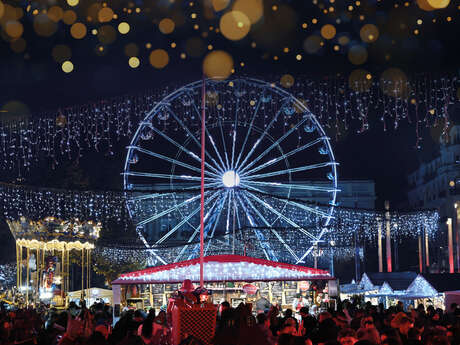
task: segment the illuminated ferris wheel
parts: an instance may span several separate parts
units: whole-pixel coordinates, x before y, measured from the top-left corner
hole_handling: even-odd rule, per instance
[[[211,248],[223,248],[233,240],[233,251],[235,247],[234,236],[242,229],[251,229],[254,243],[266,259],[302,263],[318,242],[322,241],[336,205],[337,185],[337,164],[328,138],[318,121],[305,105],[291,94],[273,84],[247,78],[240,78],[228,81],[205,80],[206,133],[205,152],[205,211],[204,218],[205,254],[211,254]],[[200,208],[200,158],[201,146],[200,137],[203,81],[197,81],[175,91],[156,104],[140,124],[128,147],[123,175],[125,190],[130,191],[127,206],[141,240],[149,248],[178,244],[180,248],[173,257],[161,261],[170,263],[199,256]]]

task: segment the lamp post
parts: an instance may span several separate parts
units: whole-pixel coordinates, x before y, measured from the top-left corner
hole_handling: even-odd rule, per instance
[[[331,276],[334,276],[334,252],[335,242],[336,241],[332,240],[329,242],[330,244],[331,253],[330,258],[330,272]]]

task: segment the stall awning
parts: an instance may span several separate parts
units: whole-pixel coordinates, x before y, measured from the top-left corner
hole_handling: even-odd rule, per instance
[[[229,282],[244,281],[248,282],[263,281],[293,281],[323,279],[329,280],[334,278],[330,275],[328,271],[301,266],[242,256],[234,255],[218,255],[204,257],[204,282],[221,282],[225,281]],[[147,284],[170,283],[182,283],[185,279],[189,279],[193,282],[199,282],[199,258],[191,260],[184,261],[123,274],[111,284]]]

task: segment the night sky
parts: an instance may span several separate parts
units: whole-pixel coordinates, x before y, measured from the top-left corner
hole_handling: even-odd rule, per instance
[[[460,30],[459,1],[452,1],[446,9],[427,11],[420,10],[414,0],[406,7],[403,1],[363,1],[358,5],[352,1],[286,1],[264,0],[263,20],[253,25],[248,35],[240,41],[231,41],[216,32],[209,30],[209,26],[218,27],[219,19],[226,9],[207,18],[206,10],[212,1],[195,1],[191,7],[189,1],[126,1],[117,1],[109,4],[120,17],[110,23],[114,28],[123,19],[131,25],[131,31],[125,35],[118,34],[114,43],[103,44],[89,31],[100,28],[102,24],[84,17],[90,6],[91,1],[82,1],[74,8],[61,1],[55,2],[65,10],[76,9],[78,20],[86,24],[89,33],[80,41],[71,37],[69,26],[59,21],[55,33],[48,37],[39,36],[34,25],[33,8],[42,10],[51,6],[34,1],[29,13],[23,6],[24,16],[20,20],[24,28],[23,38],[28,44],[22,53],[14,53],[10,47],[12,39],[5,32],[6,24],[0,20],[3,40],[0,40],[0,107],[15,99],[24,105],[23,110],[33,116],[67,106],[169,86],[179,86],[201,78],[202,72],[201,64],[208,46],[231,53],[235,66],[235,75],[251,76],[270,81],[278,81],[281,75],[288,73],[295,78],[329,78],[339,75],[345,77],[356,68],[363,68],[378,77],[388,67],[400,67],[409,77],[423,72],[435,75],[458,75],[460,64],[458,37]],[[377,208],[382,208],[384,200],[389,199],[394,206],[405,207],[407,187],[406,176],[422,160],[436,154],[438,131],[428,128],[423,129],[422,149],[416,150],[414,127],[404,123],[396,130],[384,131],[380,122],[370,120],[370,130],[358,135],[352,130],[341,140],[333,142],[333,148],[339,162],[339,179],[372,179],[376,182]],[[124,143],[119,143],[114,156],[107,157],[92,151],[86,152],[77,167],[71,162],[63,162],[58,171],[46,166],[34,167],[22,183],[36,185],[70,188],[79,188],[79,180],[86,180],[90,189],[122,189],[120,174],[124,160]],[[353,42],[360,43],[359,29],[366,23],[376,24],[380,32],[377,41],[365,45],[368,52],[367,62],[358,66],[349,62],[346,47],[341,46],[339,52],[334,51],[335,40],[329,40],[317,53],[309,54],[303,50],[303,40],[312,35],[320,35],[320,28],[327,23],[335,25],[338,35],[346,35]],[[72,52],[71,60],[75,67],[74,72],[64,74],[59,63],[52,59],[52,50],[57,45],[66,45]],[[146,43],[169,52],[170,61],[164,69],[155,69],[148,62],[149,49],[145,47]],[[141,64],[137,69],[131,69],[124,51],[128,43],[136,43]],[[173,33],[166,35],[160,32],[157,25],[164,16],[174,18],[177,24]],[[14,253],[11,238],[2,254],[3,261],[13,258]],[[14,181],[14,173],[3,171],[4,182]],[[128,14],[122,9],[140,7],[140,14]],[[460,107],[454,106],[449,109],[451,116],[460,115]],[[101,56],[95,52],[101,45],[105,51]],[[68,171],[78,169],[78,175],[69,176]],[[200,42],[196,48],[190,41],[191,37]],[[179,55],[184,52],[188,53],[184,60]],[[377,118],[377,114],[370,114],[369,118]],[[295,58],[299,54],[303,55],[300,61]],[[331,6],[335,10],[324,13]],[[352,12],[347,8],[354,5]],[[302,23],[308,24],[305,30]],[[0,116],[9,116],[3,112]]]

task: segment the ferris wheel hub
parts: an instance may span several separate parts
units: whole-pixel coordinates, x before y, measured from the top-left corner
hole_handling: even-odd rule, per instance
[[[240,182],[240,178],[238,174],[238,173],[233,170],[227,170],[222,176],[222,182],[225,187],[230,188],[238,186]]]

